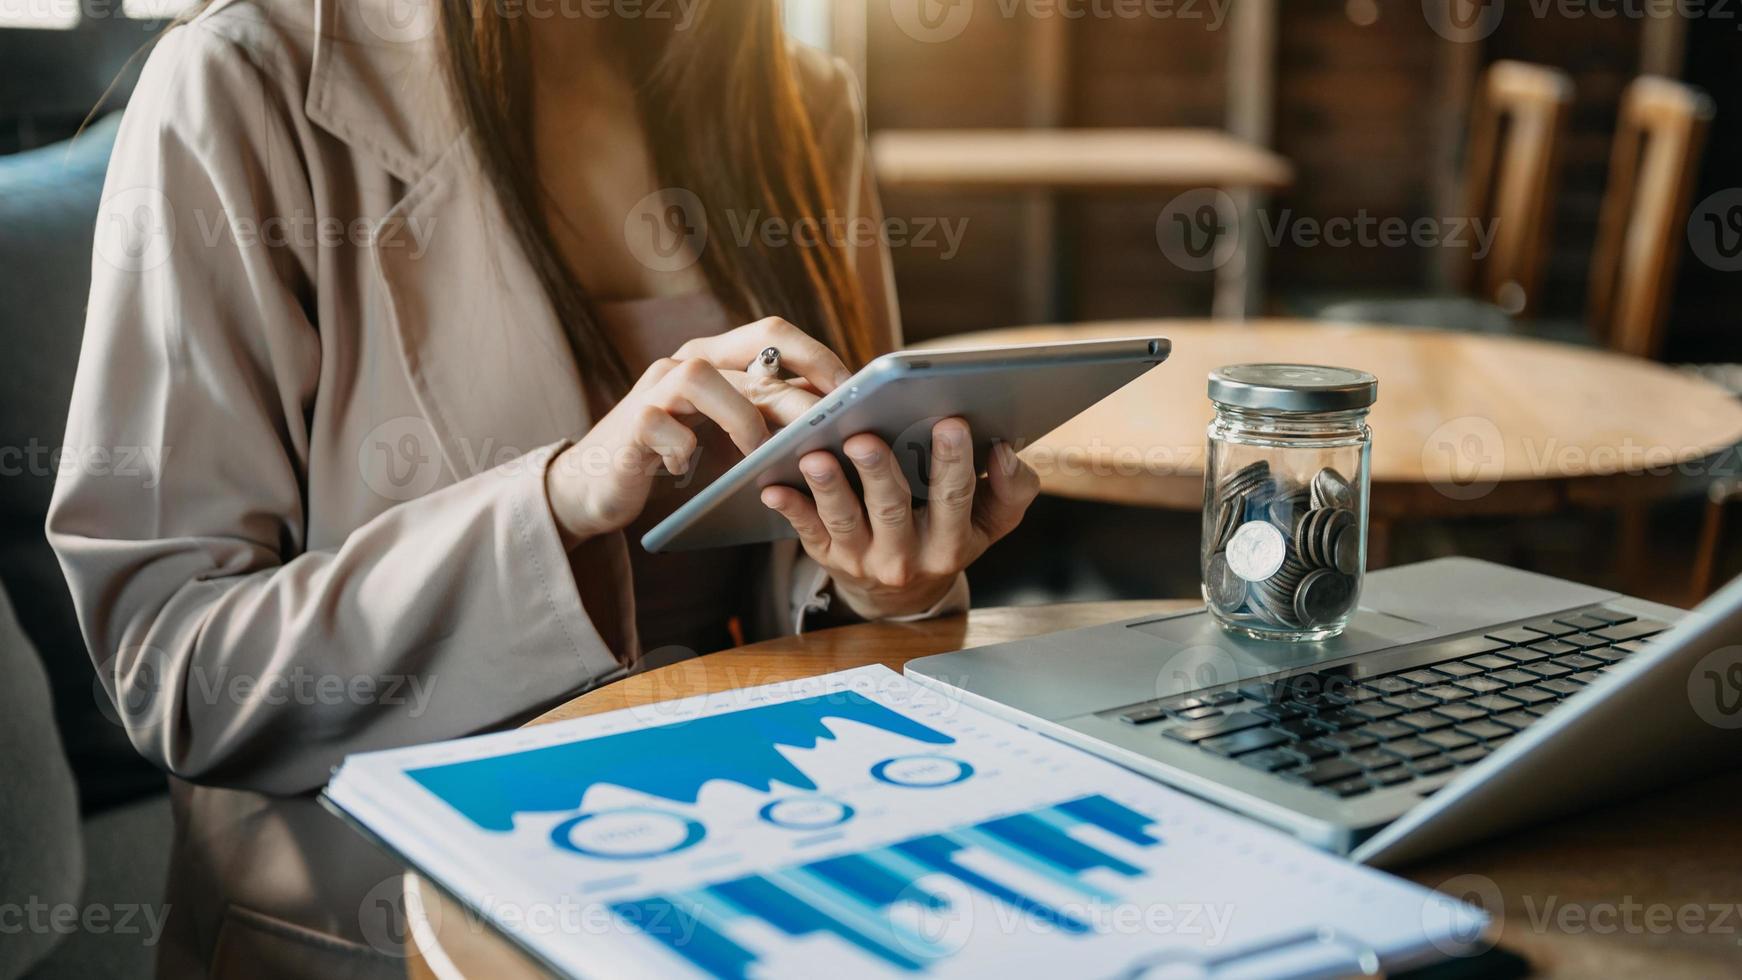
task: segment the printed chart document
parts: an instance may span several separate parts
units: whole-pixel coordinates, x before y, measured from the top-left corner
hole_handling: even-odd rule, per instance
[[[445,743],[352,756],[337,771],[326,800],[556,972],[583,977],[938,977],[1318,976],[1410,967],[1481,949],[1484,913],[1431,891],[1313,850],[1291,838],[917,685],[880,666]]]

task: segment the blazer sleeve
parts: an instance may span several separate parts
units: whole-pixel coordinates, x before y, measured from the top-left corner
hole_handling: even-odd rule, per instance
[[[558,445],[390,508],[331,548],[307,548],[307,460],[322,354],[312,309],[315,242],[273,248],[213,229],[220,222],[305,220],[320,213],[302,160],[301,117],[259,62],[198,22],[170,31],[151,56],[121,127],[99,217],[89,309],[61,467],[47,525],[102,682],[138,750],[171,773],[189,780],[277,793],[312,790],[346,753],[459,735],[509,721],[597,682],[619,669],[580,601],[545,495],[544,470]]]

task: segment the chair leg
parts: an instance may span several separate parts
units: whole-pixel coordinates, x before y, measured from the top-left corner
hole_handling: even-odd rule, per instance
[[[1714,484],[1710,490],[1690,572],[1688,606],[1696,605],[1710,594],[1713,588],[1720,543],[1723,537],[1726,505],[1729,494],[1721,485]]]
[[[1648,504],[1637,502],[1629,502],[1621,504],[1618,515],[1618,545],[1616,575],[1622,591],[1639,594],[1639,585],[1646,580],[1645,566],[1649,559],[1648,550],[1650,509]]]

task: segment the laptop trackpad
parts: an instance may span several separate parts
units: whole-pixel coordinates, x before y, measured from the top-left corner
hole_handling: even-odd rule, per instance
[[[1257,640],[1235,635],[1220,628],[1205,612],[1133,624],[1128,628],[1177,644],[1179,648],[1164,658],[1155,681],[1155,696],[1163,697],[1285,670],[1296,670],[1434,637],[1443,631],[1421,623],[1369,609],[1360,609],[1342,635],[1323,641],[1298,643]]]

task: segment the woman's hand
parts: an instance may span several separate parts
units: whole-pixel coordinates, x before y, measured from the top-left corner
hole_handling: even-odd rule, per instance
[[[660,470],[679,476],[689,471],[698,442],[693,426],[708,418],[726,432],[738,449],[747,455],[769,438],[771,421],[777,428],[801,416],[820,399],[851,375],[833,351],[781,318],[770,318],[712,337],[693,340],[648,368],[625,397],[578,442],[553,460],[546,474],[547,495],[566,547],[626,527],[641,513]],[[778,347],[783,366],[801,376],[793,381],[750,376],[743,370],[765,347]]]
[[[823,450],[803,456],[799,464],[812,498],[791,487],[770,486],[761,493],[764,504],[783,515],[796,531],[807,553],[832,573],[836,595],[865,620],[916,614],[933,607],[950,589],[960,571],[1018,525],[1040,489],[1038,475],[1005,443],[994,447],[985,484],[981,485],[974,466],[972,436],[965,420],[950,417],[933,425],[929,483],[920,496],[927,504],[917,510],[912,506],[914,495],[891,448],[874,434],[860,434],[847,439],[843,449],[859,474],[864,493],[863,503],[854,493],[835,455]]]

